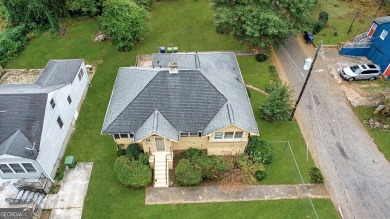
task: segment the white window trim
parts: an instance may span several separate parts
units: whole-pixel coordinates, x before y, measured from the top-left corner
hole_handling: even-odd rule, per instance
[[[229,132],[233,132],[233,138],[231,138],[225,139],[225,133],[227,132],[221,132],[219,133],[223,133],[222,139],[215,139],[215,133],[216,133],[218,132],[214,132],[212,135],[212,141],[242,141],[240,140],[244,139],[245,135],[245,132],[243,131],[226,131]],[[236,132],[241,132],[243,133],[241,138],[235,138]]]
[[[197,132],[184,131],[180,131],[180,137],[199,137],[199,131]],[[195,135],[191,135],[192,132],[194,134],[195,132]],[[181,135],[184,134],[188,134],[184,136]]]
[[[385,30],[383,30],[380,36],[381,39],[384,40],[385,40],[386,36],[387,38],[388,32]]]
[[[39,173],[38,170],[33,163],[29,162],[12,162],[8,163],[0,163],[0,164],[4,164],[8,166],[7,167],[13,172],[11,173],[4,173],[4,172],[0,170],[0,173],[5,174],[30,174]],[[27,163],[31,164],[36,171],[37,172],[30,172],[30,173],[26,170],[22,164],[23,163]],[[24,173],[16,173],[14,169],[9,165],[11,164],[19,164],[19,166],[23,169]]]
[[[56,103],[53,97],[52,97],[49,102],[49,104],[50,104],[52,109],[55,109],[56,105]],[[51,102],[53,101],[54,107]]]
[[[129,136],[133,133],[116,133],[114,134],[113,135],[114,140],[126,139],[130,139],[133,137]],[[126,134],[127,136],[127,138],[122,138],[121,135],[125,135]],[[117,139],[115,137],[116,134],[120,135],[119,136],[119,138]],[[133,135],[134,137],[134,134]]]
[[[64,125],[65,125],[63,120],[62,120],[61,116],[58,116],[56,121],[58,126],[62,131],[64,127]],[[60,119],[62,123],[62,128],[60,125],[58,121],[58,119]]]
[[[73,102],[73,100],[69,94],[67,97],[67,101],[70,106]],[[70,98],[70,103],[69,101]]]

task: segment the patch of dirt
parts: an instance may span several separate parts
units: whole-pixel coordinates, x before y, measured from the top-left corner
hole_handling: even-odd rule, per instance
[[[103,31],[98,31],[92,38],[93,41],[96,42],[101,42],[111,40],[111,38],[110,37],[106,37]]]
[[[1,78],[0,80],[0,84],[24,84],[33,83],[37,80],[41,73],[42,73],[43,69],[29,69],[31,70],[23,69],[4,69],[5,73],[4,74]]]

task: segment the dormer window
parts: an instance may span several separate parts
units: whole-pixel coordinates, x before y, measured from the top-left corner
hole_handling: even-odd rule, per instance
[[[55,103],[54,99],[52,98],[50,102],[51,107],[54,109],[56,104]]]

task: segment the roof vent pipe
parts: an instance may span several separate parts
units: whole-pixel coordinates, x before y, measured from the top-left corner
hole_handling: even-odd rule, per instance
[[[178,64],[174,62],[169,62],[169,73],[172,74],[177,74],[179,73],[178,68]]]

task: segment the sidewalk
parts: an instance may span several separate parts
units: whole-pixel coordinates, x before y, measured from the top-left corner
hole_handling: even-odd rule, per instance
[[[330,198],[323,184],[310,184],[306,185],[299,184],[301,185],[269,185],[247,186],[242,190],[237,192],[227,193],[221,191],[219,186],[188,187],[151,188],[147,188],[146,193],[146,204],[168,204],[191,203],[223,202],[249,201],[264,200],[294,199],[313,198]]]
[[[66,170],[64,178],[61,182],[61,186],[58,194],[48,194],[44,202],[44,206],[43,209],[52,209],[50,217],[52,219],[62,219],[70,218],[74,219],[82,217],[82,212],[84,201],[86,195],[91,174],[93,165],[93,163],[89,162],[81,162],[77,164],[75,169],[70,169]]]

